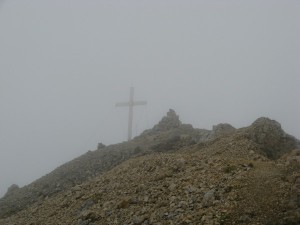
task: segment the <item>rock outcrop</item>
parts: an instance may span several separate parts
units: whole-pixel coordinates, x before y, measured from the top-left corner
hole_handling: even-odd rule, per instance
[[[226,123],[223,123],[213,126],[212,133],[211,135],[216,138],[217,137],[223,136],[225,135],[232,134],[236,129],[231,125]]]
[[[282,129],[280,124],[276,121],[265,117],[261,117],[252,123],[248,130],[251,139],[257,143],[261,145],[263,151],[269,158],[276,159],[288,152],[296,148],[300,144],[297,139],[290,135],[285,133]]]
[[[160,131],[166,131],[171,129],[178,128],[182,125],[181,120],[180,122],[179,117],[173,109],[170,109],[165,117],[162,118],[160,122],[156,125],[154,126],[152,130],[155,132]]]
[[[16,184],[12,184],[8,189],[6,195],[7,196],[15,194],[15,192],[19,190],[19,186]]]

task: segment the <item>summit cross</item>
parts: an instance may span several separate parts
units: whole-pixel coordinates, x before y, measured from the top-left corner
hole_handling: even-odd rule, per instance
[[[147,101],[134,101],[134,89],[132,86],[130,89],[130,93],[129,102],[126,102],[116,103],[117,108],[118,107],[129,107],[129,111],[128,128],[128,140],[129,142],[132,138],[132,133],[133,115],[133,108],[134,106],[145,105],[147,104]]]

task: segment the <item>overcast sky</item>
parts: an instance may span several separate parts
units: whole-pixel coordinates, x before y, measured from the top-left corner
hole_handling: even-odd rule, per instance
[[[173,0],[161,1],[131,0],[123,1],[101,0],[8,0],[0,1],[0,196],[4,194],[9,186],[14,183],[22,186],[29,183],[75,157],[96,148],[98,142],[109,144],[125,141],[127,137],[128,108],[115,108],[115,102],[128,101],[130,85],[135,87],[135,100],[148,100],[148,105],[136,107],[133,129],[134,136],[152,126],[160,120],[170,108],[174,108],[184,123],[191,123],[194,127],[210,129],[214,125],[224,121],[236,127],[247,126],[260,116],[266,116],[279,121],[287,132],[300,139],[300,90],[300,1],[294,0],[205,1]]]

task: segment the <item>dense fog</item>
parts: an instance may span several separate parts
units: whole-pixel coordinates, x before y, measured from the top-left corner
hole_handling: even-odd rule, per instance
[[[26,185],[60,165],[90,150],[96,149],[98,143],[113,144],[127,140],[128,107],[115,107],[116,103],[129,101],[129,87],[135,87],[135,100],[146,100],[148,105],[134,107],[133,133],[134,137],[154,125],[172,108],[178,113],[182,122],[191,124],[195,127],[210,129],[213,125],[223,122],[229,123],[236,127],[248,126],[258,117],[265,116],[278,121],[286,132],[300,138],[300,108],[299,104],[300,68],[300,1],[210,1],[181,1],[177,0],[157,1],[90,1],[76,0],[68,1],[13,0],[0,2],[0,196],[4,195],[10,184]]]

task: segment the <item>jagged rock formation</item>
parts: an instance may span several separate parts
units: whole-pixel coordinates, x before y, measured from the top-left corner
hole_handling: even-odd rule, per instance
[[[162,118],[162,119],[158,124],[154,126],[152,130],[155,132],[160,131],[165,131],[176,128],[180,127],[182,124],[180,120],[179,121],[179,116],[177,115],[173,109],[170,109],[166,116]]]
[[[19,186],[15,184],[12,184],[8,189],[6,195],[6,196],[13,195],[14,195],[17,190],[19,190]]]
[[[263,151],[269,158],[276,159],[288,152],[294,149],[299,145],[299,141],[292,136],[287,134],[282,130],[281,125],[276,121],[268,118],[262,117],[254,121],[252,125],[249,127],[248,131],[251,139],[257,143],[261,145]]]
[[[300,174],[300,151],[292,150],[300,147],[298,140],[284,132],[277,122],[264,118],[257,119],[250,127],[236,129],[227,124],[221,124],[213,127],[212,131],[195,129],[190,125],[182,124],[174,111],[170,110],[167,115],[156,125],[131,141],[105,147],[87,153],[58,168],[51,173],[25,187],[13,190],[13,195],[7,194],[0,202],[0,225],[59,224],[91,225],[108,224],[266,224],[298,224],[300,220],[299,212]]]
[[[97,148],[97,150],[101,149],[105,147],[107,147],[102,143],[98,143]]]

